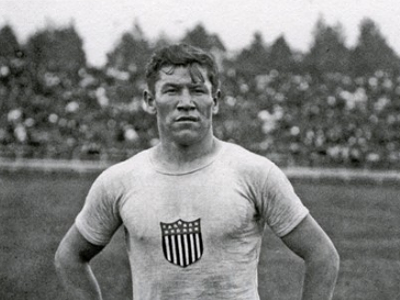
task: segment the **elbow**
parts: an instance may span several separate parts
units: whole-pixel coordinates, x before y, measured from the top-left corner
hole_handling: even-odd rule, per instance
[[[340,257],[338,251],[335,249],[337,248],[332,247],[324,256],[323,260],[325,265],[325,269],[329,272],[334,276],[337,277],[340,267]]]
[[[61,244],[58,248],[54,256],[54,266],[57,273],[60,274],[67,270],[68,269],[74,266],[77,260],[74,257],[68,249]]]
[[[334,270],[339,271],[340,263],[340,256],[337,250],[333,244],[331,243],[330,247],[324,252],[326,252],[324,256],[325,256],[325,259],[329,265],[331,265]]]
[[[75,249],[68,244],[62,242],[59,246],[54,256],[54,265],[57,272],[59,274],[84,267],[90,264],[89,263],[90,259],[83,254],[80,250]]]
[[[318,267],[322,269],[326,272],[330,273],[336,277],[339,272],[340,266],[340,256],[338,252],[334,246],[332,244],[332,246],[325,249],[316,253],[313,254],[315,255],[311,258],[309,260],[310,265],[318,266]]]
[[[65,265],[64,260],[64,258],[62,254],[62,251],[59,246],[54,256],[54,266],[58,274],[61,270],[62,270],[64,265]]]
[[[319,268],[321,272],[320,275],[323,276],[333,284],[335,284],[339,275],[340,265],[340,257],[338,252],[335,247],[332,247],[325,256],[324,259]]]
[[[340,266],[340,260],[341,262],[340,256],[336,248],[334,246],[331,257],[332,255],[331,261],[332,259],[332,264],[337,274],[339,272]]]

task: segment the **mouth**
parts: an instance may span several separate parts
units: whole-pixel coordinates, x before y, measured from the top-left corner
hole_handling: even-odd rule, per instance
[[[178,122],[197,122],[198,120],[198,118],[193,116],[181,116],[177,117],[175,121]]]

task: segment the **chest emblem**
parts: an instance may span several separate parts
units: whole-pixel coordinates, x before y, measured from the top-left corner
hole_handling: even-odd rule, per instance
[[[199,219],[189,222],[184,221],[180,219],[172,223],[164,223],[160,222],[160,224],[162,235],[162,246],[164,255],[167,260],[168,261],[173,264],[184,268],[194,263],[200,259],[203,253],[203,245],[201,231],[201,219]]]

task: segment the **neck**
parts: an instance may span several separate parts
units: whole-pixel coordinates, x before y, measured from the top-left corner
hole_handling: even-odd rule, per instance
[[[184,171],[204,165],[211,161],[217,150],[216,139],[213,135],[209,135],[203,140],[195,144],[187,145],[182,145],[175,143],[169,143],[162,140],[155,150],[155,160],[164,168],[175,171]]]

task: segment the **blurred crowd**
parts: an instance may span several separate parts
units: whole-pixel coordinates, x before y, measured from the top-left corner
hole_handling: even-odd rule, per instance
[[[286,166],[328,166],[382,168],[400,168],[400,78],[381,71],[367,77],[352,77],[338,73],[327,73],[318,76],[298,75],[289,72],[281,73],[275,70],[246,79],[233,68],[223,69],[222,83],[223,97],[219,114],[215,116],[214,132],[219,138],[239,144]],[[8,101],[1,101],[0,157],[13,159],[24,158],[39,158],[119,161],[158,143],[155,117],[146,113],[141,95],[145,86],[142,75],[131,71],[120,71],[111,67],[102,70],[86,68],[81,68],[75,81],[58,73],[45,72],[33,81],[22,59],[16,59],[0,62],[0,97]]]
[[[236,90],[237,94],[225,98],[225,104],[231,108],[229,116],[224,118],[222,127],[232,127],[229,137],[263,155],[269,155],[278,162],[285,165],[385,168],[398,168],[400,160],[400,92],[400,77],[390,76],[384,72],[378,71],[372,76],[354,78],[337,73],[327,73],[317,78],[307,75],[282,74],[272,70],[269,74],[258,76],[248,83],[242,83]],[[232,82],[238,80],[232,77]]]
[[[400,58],[389,46],[373,21],[368,19],[361,23],[359,39],[354,48],[346,47],[340,27],[327,26],[322,20],[317,23],[312,46],[307,53],[292,51],[282,36],[271,45],[266,45],[261,35],[256,33],[251,44],[237,53],[227,51],[217,35],[210,34],[200,24],[186,34],[181,41],[201,47],[212,52],[220,66],[223,92],[220,111],[215,117],[214,127],[215,135],[223,140],[234,142],[271,159],[282,166],[349,167],[365,168],[400,169]],[[165,36],[153,41],[146,38],[138,23],[131,32],[124,33],[113,50],[108,53],[105,65],[98,68],[88,66],[82,40],[73,25],[65,28],[47,28],[32,35],[22,46],[9,25],[0,29],[0,158],[66,159],[120,161],[159,142],[155,117],[146,113],[142,97],[145,86],[144,77],[145,63],[155,48],[170,43]]]

